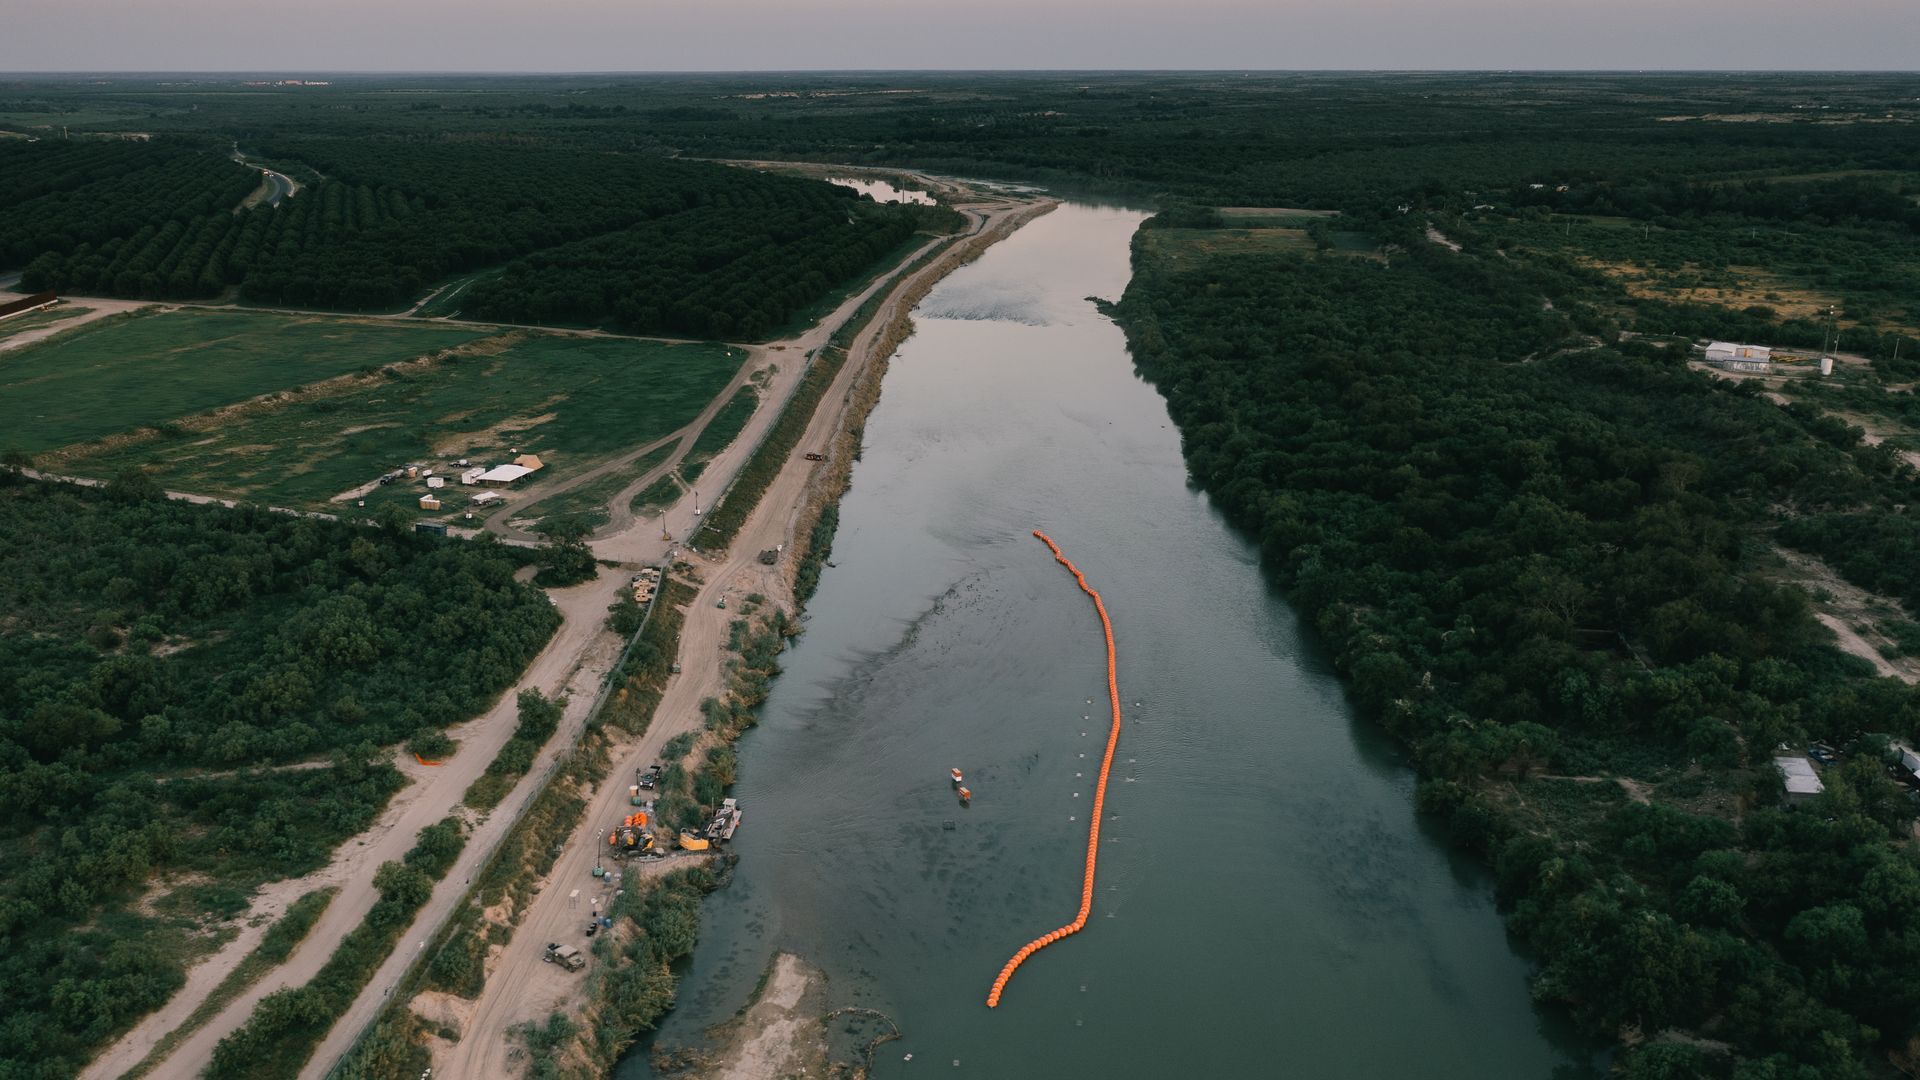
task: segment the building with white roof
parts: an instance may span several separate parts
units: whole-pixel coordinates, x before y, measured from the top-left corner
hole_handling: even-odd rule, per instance
[[[1774,763],[1784,779],[1788,803],[1804,802],[1824,792],[1824,785],[1808,759],[1804,757],[1774,757]]]

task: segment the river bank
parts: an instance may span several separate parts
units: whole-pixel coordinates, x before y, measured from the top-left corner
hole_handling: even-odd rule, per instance
[[[508,1033],[530,1022],[546,1023],[552,1016],[577,1017],[586,1006],[580,983],[542,961],[545,942],[578,939],[577,922],[589,898],[606,904],[614,897],[605,880],[590,877],[602,824],[615,819],[627,802],[623,776],[663,757],[668,742],[703,729],[703,700],[719,695],[728,678],[726,655],[733,617],[751,597],[773,597],[780,608],[788,604],[795,563],[789,558],[768,567],[757,558],[761,551],[789,546],[796,525],[827,470],[796,456],[784,463],[726,552],[683,552],[686,571],[698,584],[687,609],[680,654],[684,673],[674,674],[663,691],[654,723],[640,736],[621,740],[610,749],[609,780],[587,794],[587,811],[526,910],[512,940],[488,958],[484,987],[457,1042],[435,1049],[434,1069],[459,1075],[504,1075],[513,1071],[519,1051]],[[985,246],[1011,233],[1036,210],[1033,202],[1000,200],[961,207],[977,224],[970,234],[947,248],[941,256],[890,284],[874,319],[848,344],[849,357],[809,422],[802,445],[826,444],[845,422],[855,383],[864,376],[882,341],[910,307],[916,289],[952,271]],[[603,557],[621,549],[622,537],[594,543]],[[558,887],[578,880],[582,888]]]
[[[703,904],[700,940],[655,1047],[718,1057],[760,974],[783,952],[821,969],[831,1003],[892,1016],[904,1033],[876,1056],[872,1076],[902,1076],[927,1063],[997,1077],[1263,1074],[1281,1054],[1290,1070],[1318,1076],[1536,1077],[1584,1060],[1542,1029],[1527,996],[1526,965],[1506,944],[1484,875],[1427,837],[1412,811],[1412,777],[1391,745],[1351,716],[1336,678],[1281,599],[1260,584],[1257,553],[1191,487],[1164,401],[1135,375],[1120,331],[1085,298],[1119,296],[1129,280],[1128,241],[1144,214],[1068,203],[944,280],[912,312],[916,331],[891,359],[883,398],[865,419],[853,484],[839,505],[833,557],[752,737],[741,744],[735,793],[751,813],[732,884]],[[1104,654],[1072,581],[1027,534],[1036,526],[1053,535],[1101,590],[1113,614],[1127,715],[1103,826],[1096,902],[1087,931],[1033,958],[996,1011],[983,1006],[992,977],[1014,948],[1073,913],[1085,847],[1094,699],[1105,696]],[[945,774],[959,766],[976,792],[971,809],[956,807]],[[618,1080],[657,1075],[644,1053],[622,1060]],[[1372,1021],[1394,1015],[1395,1038],[1380,1039]],[[1143,1016],[1179,1039],[1144,1038]]]

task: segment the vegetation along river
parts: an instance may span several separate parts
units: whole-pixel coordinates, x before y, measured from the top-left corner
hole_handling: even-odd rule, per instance
[[[660,1042],[685,1045],[741,1008],[775,950],[791,950],[828,973],[830,1003],[874,1007],[896,1018],[905,1038],[881,1047],[876,1075],[1075,1076],[1525,1077],[1588,1076],[1592,1060],[1528,1002],[1525,962],[1507,945],[1484,874],[1424,832],[1413,810],[1413,775],[1380,734],[1354,718],[1339,685],[1292,612],[1265,584],[1252,544],[1229,529],[1187,481],[1178,436],[1156,391],[1136,376],[1120,332],[1086,297],[1118,298],[1127,283],[1134,212],[1068,203],[945,280],[915,311],[917,330],[895,358],[843,506],[833,560],[756,730],[742,741],[737,794],[747,811],[735,881],[706,902],[700,943]],[[1102,593],[1114,619],[1125,718],[1107,804],[1095,904],[1088,928],[1029,959],[993,1012],[982,1003],[994,976],[1018,946],[1070,919],[1079,901],[1088,809],[1106,727],[1104,648],[1092,605],[1029,529],[1046,529]],[[959,766],[976,795],[971,809],[958,808],[946,772]],[[637,1052],[617,1075],[648,1074]]]

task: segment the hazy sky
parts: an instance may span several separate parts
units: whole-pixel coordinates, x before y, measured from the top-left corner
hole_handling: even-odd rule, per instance
[[[0,71],[96,70],[485,71],[606,71],[929,68],[1142,68],[1369,69],[1512,68],[1913,69],[1920,65],[1920,0],[1244,0],[427,0],[0,0]]]

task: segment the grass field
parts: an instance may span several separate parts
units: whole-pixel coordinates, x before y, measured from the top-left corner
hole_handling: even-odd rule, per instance
[[[273,392],[287,390],[343,374],[408,359],[475,340],[496,331],[392,322],[184,309],[109,320],[0,355],[0,443],[32,454],[179,418]]]
[[[614,470],[604,476],[521,509],[520,514],[537,516],[544,521],[576,514],[591,527],[597,529],[611,519],[609,506],[613,498],[627,486],[661,464],[675,452],[677,441],[646,454],[628,466]]]
[[[69,472],[109,476],[126,466],[140,466],[169,488],[293,506],[325,507],[330,497],[365,483],[400,463],[429,462],[444,472],[455,458],[498,465],[514,452],[539,454],[548,468],[538,475],[542,481],[580,471],[623,449],[651,441],[689,423],[732,378],[744,356],[719,345],[671,345],[617,338],[583,338],[526,331],[502,335],[432,366],[355,380],[327,394],[274,401],[206,427],[189,424],[72,458],[61,466]],[[367,495],[369,511],[388,501],[416,505],[418,484],[394,484]],[[468,488],[447,488],[443,513],[463,509]]]
[[[758,390],[752,385],[742,385],[726,405],[721,408],[689,448],[686,463],[704,463],[722,451],[739,435],[758,405]]]
[[[37,329],[91,312],[92,308],[65,303],[50,309],[18,315],[0,321],[0,341],[27,330]]]

